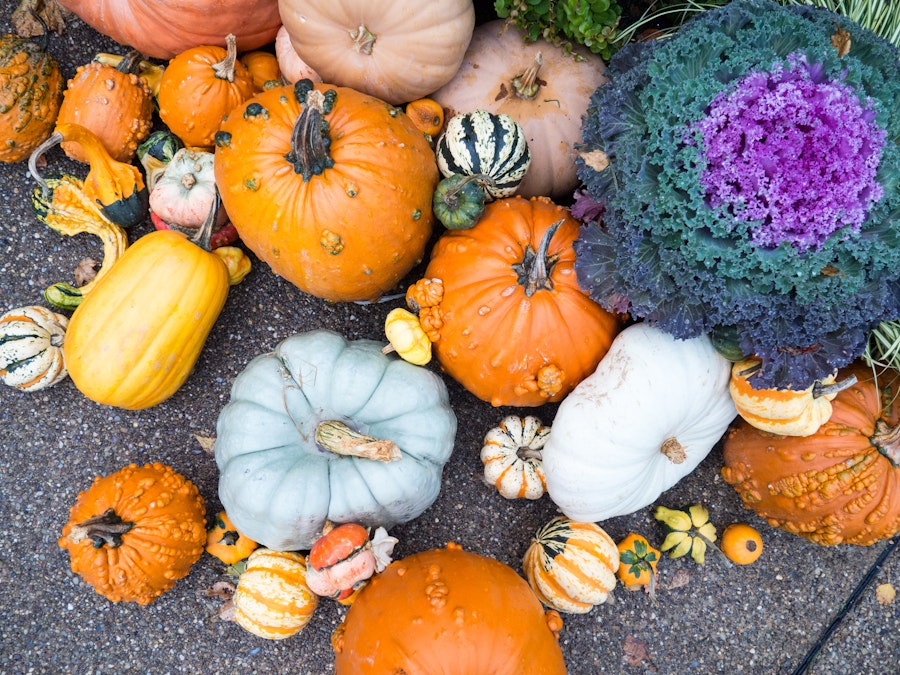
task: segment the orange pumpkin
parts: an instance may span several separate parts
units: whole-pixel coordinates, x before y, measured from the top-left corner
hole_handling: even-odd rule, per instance
[[[759,430],[742,421],[726,435],[722,477],[737,490],[745,505],[767,520],[771,524],[823,545],[844,543],[866,545],[894,536],[900,531],[900,408],[895,400],[900,382],[900,374],[881,373],[876,381],[871,369],[859,363],[838,372],[839,381],[855,374],[858,383],[838,393],[832,403],[832,415],[814,434],[804,437],[781,436]]]
[[[215,174],[225,208],[245,245],[277,273],[306,292],[331,301],[372,300],[389,290],[421,260],[432,229],[432,195],[439,176],[429,141],[402,111],[384,102],[348,88],[314,85],[307,79],[292,86],[274,87],[258,94],[229,114],[216,138]]]
[[[204,501],[195,485],[166,465],[155,463],[142,466],[132,464],[109,475],[95,478],[91,486],[79,494],[57,544],[70,554],[72,571],[80,575],[98,592],[113,602],[130,601],[147,604],[174,586],[177,580],[185,576],[203,552],[206,536]]]
[[[405,111],[413,122],[423,133],[427,134],[433,138],[437,138],[444,125],[444,111],[440,104],[433,100],[428,98],[422,98],[408,103],[405,107]]]
[[[160,117],[164,124],[189,147],[207,149],[213,148],[215,134],[228,113],[253,95],[257,91],[252,74],[242,62],[237,59],[237,48],[234,34],[228,34],[227,39],[227,49],[212,45],[194,47],[183,52],[169,61],[161,79],[158,97]]]
[[[470,675],[474,673],[497,675],[563,675],[566,670],[556,636],[563,624],[556,610],[545,611],[525,580],[512,569],[496,560],[465,551],[451,542],[446,548],[425,551],[392,563],[382,572],[374,576],[361,591],[331,639],[336,655],[334,664],[336,675],[369,675],[389,673],[415,673],[419,675]]]
[[[271,86],[279,86],[284,84],[276,55],[270,52],[258,50],[243,53],[239,58],[240,62],[245,66],[250,73],[256,89],[262,90]]]
[[[545,198],[504,198],[488,204],[481,219],[471,229],[447,231],[436,244],[424,276],[431,282],[410,287],[406,302],[419,313],[421,324],[434,342],[434,352],[442,367],[473,394],[493,405],[536,406],[561,399],[596,368],[620,328],[620,321],[591,300],[578,284],[573,268],[575,256],[572,246],[580,227],[566,209]],[[443,287],[438,301],[436,288]]]
[[[240,50],[255,49],[272,41],[281,23],[277,0],[59,0],[59,4],[75,13],[86,23],[101,33],[148,56],[161,59],[169,59],[187,49],[201,45],[225,45],[224,36],[230,32],[236,34]]]
[[[727,526],[722,533],[721,542],[721,549],[727,558],[736,564],[745,565],[755,562],[763,552],[763,542],[760,533],[747,523],[734,523]]]
[[[660,551],[650,545],[648,540],[644,536],[637,533],[631,532],[617,544],[620,564],[616,572],[616,576],[626,590],[640,590],[646,587],[651,598],[655,598],[656,578],[657,566],[660,559]]]
[[[213,525],[208,531],[205,550],[211,555],[228,565],[234,564],[246,558],[260,545],[241,533],[233,524],[225,511],[220,511],[217,515]]]
[[[86,128],[98,137],[112,158],[121,162],[130,162],[135,155],[139,144],[148,136],[152,127],[153,95],[146,81],[136,74],[141,58],[140,52],[132,51],[115,67],[96,61],[78,67],[74,77],[68,81],[57,119],[57,129],[67,125],[79,125]],[[63,142],[62,147],[67,156],[77,161],[87,162],[88,158],[81,145],[71,142]]]

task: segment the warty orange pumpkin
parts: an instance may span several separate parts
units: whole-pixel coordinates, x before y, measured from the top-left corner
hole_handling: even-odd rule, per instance
[[[244,243],[276,273],[306,292],[329,301],[373,300],[392,288],[423,256],[433,225],[432,195],[439,176],[430,142],[402,111],[380,100],[348,88],[314,84],[303,79],[294,86],[275,87],[258,94],[229,114],[216,137],[215,174],[225,208]]]

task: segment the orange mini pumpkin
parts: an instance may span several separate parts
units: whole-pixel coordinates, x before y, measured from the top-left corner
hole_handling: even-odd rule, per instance
[[[91,486],[79,494],[57,544],[69,552],[72,571],[78,574],[98,592],[113,602],[132,601],[145,605],[173,587],[178,580],[185,576],[203,553],[206,536],[204,501],[195,485],[166,465],[155,463],[142,466],[132,464],[109,475],[95,478]]]
[[[213,527],[209,529],[207,536],[206,551],[229,566],[246,558],[259,546],[257,542],[242,534],[233,524],[225,511],[220,511],[216,517]]]
[[[725,528],[721,537],[721,549],[727,558],[737,564],[744,565],[753,563],[759,558],[763,550],[763,543],[761,535],[755,528],[745,523],[733,523]]]
[[[723,478],[734,487],[747,507],[766,519],[769,524],[804,537],[821,545],[847,544],[870,545],[882,539],[895,536],[900,530],[900,408],[895,399],[900,383],[900,374],[881,373],[876,380],[870,367],[857,363],[838,372],[839,381],[855,374],[857,383],[837,394],[830,417],[814,434],[804,437],[781,436],[759,430],[742,421],[725,436]]]
[[[169,61],[161,79],[158,97],[159,115],[164,124],[189,147],[204,149],[212,149],[216,132],[230,111],[251,97],[257,90],[251,73],[237,57],[237,48],[234,34],[229,34],[226,39],[227,48],[211,45],[193,47],[179,54]]]
[[[410,117],[414,124],[424,133],[433,138],[437,138],[444,125],[445,114],[441,105],[432,99],[426,98],[422,98],[408,103],[405,107],[406,114]]]
[[[424,276],[431,280],[426,297],[419,297],[427,287],[418,283],[407,293],[407,303],[420,314],[422,325],[434,342],[434,353],[443,368],[473,394],[495,406],[536,406],[560,400],[597,367],[619,330],[620,321],[593,301],[580,287],[573,270],[575,257],[573,244],[580,227],[566,209],[541,196],[532,200],[512,196],[489,203],[477,224],[470,229],[447,231],[436,244]],[[440,288],[440,301],[433,297]]]
[[[525,580],[510,567],[496,560],[463,550],[452,542],[445,548],[421,552],[392,563],[382,572],[374,576],[361,591],[332,637],[335,653],[335,675],[371,675],[389,673],[415,673],[419,675],[470,675],[474,673],[497,675],[565,675],[566,669],[557,638],[563,622],[555,610],[545,611]]]
[[[632,532],[617,544],[620,564],[616,573],[618,579],[626,590],[639,590],[646,587],[652,599],[655,595],[657,566],[660,559],[660,551],[650,545],[648,540],[644,536]]]
[[[374,300],[395,286],[422,257],[432,230],[432,195],[438,180],[438,171],[430,143],[404,112],[384,102],[348,88],[314,85],[309,79],[292,86],[274,87],[258,94],[230,114],[216,137],[215,174],[225,208],[244,243],[276,273],[308,293],[332,301]]]

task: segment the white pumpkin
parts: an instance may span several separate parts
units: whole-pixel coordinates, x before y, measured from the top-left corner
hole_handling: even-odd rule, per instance
[[[560,404],[542,457],[549,495],[566,516],[576,521],[600,521],[634,512],[654,502],[664,492],[696,468],[718,442],[737,413],[729,392],[731,363],[717,353],[707,336],[681,341],[647,323],[636,323],[620,332],[593,374],[584,379]]]
[[[484,469],[484,477],[486,482],[495,486],[503,497],[509,499],[525,498],[530,500],[537,499],[544,495],[546,490],[545,480],[541,460],[541,452],[550,433],[550,428],[543,426],[538,418],[532,416],[520,417],[511,415],[504,418],[498,426],[493,428],[486,434],[480,456]]]
[[[206,151],[183,148],[176,152],[155,184],[149,196],[150,210],[166,223],[175,227],[196,230],[201,226],[209,215],[216,199],[216,186],[213,166],[214,154]],[[216,227],[220,228],[228,218],[223,207],[219,212]]]

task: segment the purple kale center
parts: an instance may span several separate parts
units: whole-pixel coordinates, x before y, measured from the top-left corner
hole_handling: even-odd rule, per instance
[[[801,251],[818,246],[843,227],[847,233],[858,231],[872,204],[880,199],[884,191],[875,178],[887,133],[875,124],[875,111],[864,105],[850,86],[825,79],[820,66],[806,64],[801,57],[790,57],[788,68],[776,67],[770,72],[752,72],[737,83],[736,87],[717,96],[698,127],[702,135],[707,166],[701,178],[711,208],[726,210],[734,219],[750,223],[751,240],[757,247],[772,248],[787,240]]]

